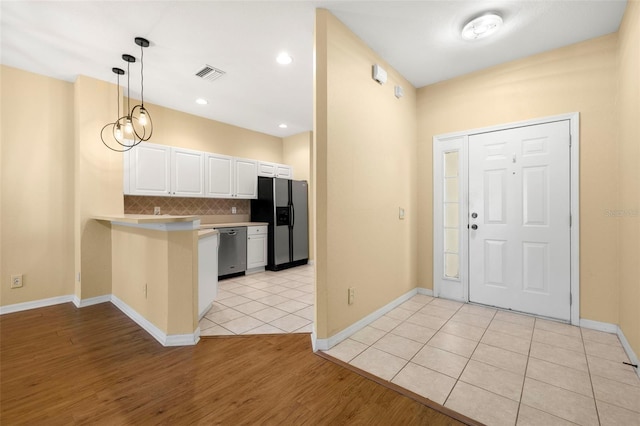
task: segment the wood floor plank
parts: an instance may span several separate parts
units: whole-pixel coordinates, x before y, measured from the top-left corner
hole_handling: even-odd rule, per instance
[[[169,424],[173,425],[200,424],[279,424],[458,425],[458,421],[313,353],[309,335],[295,334],[268,336],[240,336],[204,339],[194,347],[164,348],[109,302],[80,309],[66,304],[0,316],[0,424],[44,424],[48,425],[69,424]]]

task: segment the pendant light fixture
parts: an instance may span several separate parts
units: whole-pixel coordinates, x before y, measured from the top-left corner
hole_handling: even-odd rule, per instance
[[[142,142],[149,140],[153,132],[153,127],[150,114],[144,106],[144,69],[142,60],[143,56],[143,49],[149,46],[149,41],[140,37],[136,37],[134,41],[141,49],[141,104],[137,105],[132,108],[130,106],[130,65],[136,62],[136,58],[128,54],[123,54],[122,58],[127,64],[127,106],[125,115],[120,116],[120,75],[125,74],[124,70],[117,68],[112,68],[112,70],[117,76],[117,98],[118,118],[115,122],[106,124],[101,131],[101,138],[104,145],[111,150],[118,152],[124,152],[128,151]],[[118,145],[113,144],[114,140]]]

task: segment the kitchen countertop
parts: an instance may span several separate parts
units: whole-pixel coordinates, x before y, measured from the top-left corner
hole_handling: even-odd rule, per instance
[[[253,226],[266,226],[269,224],[266,222],[237,222],[235,223],[225,223],[205,224],[201,224],[199,229],[213,229],[230,227]]]
[[[199,239],[216,234],[220,234],[219,233],[216,229],[202,229],[198,231],[198,237]]]
[[[137,224],[156,224],[167,223],[188,222],[192,222],[199,220],[199,216],[184,216],[162,215],[145,215],[123,214],[121,215],[113,215],[93,216],[93,219],[114,222]]]

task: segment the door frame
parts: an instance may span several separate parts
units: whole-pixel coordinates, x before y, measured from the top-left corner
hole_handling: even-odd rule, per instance
[[[433,192],[432,208],[433,218],[433,296],[469,302],[469,259],[468,255],[469,233],[465,231],[469,222],[468,217],[468,146],[469,136],[477,134],[511,129],[515,128],[568,120],[570,124],[570,197],[570,319],[571,324],[578,325],[580,317],[580,263],[579,258],[580,238],[579,195],[580,178],[579,161],[579,112],[569,113],[473,129],[434,136],[432,148]],[[444,260],[443,203],[443,167],[442,154],[450,151],[459,151],[459,197],[460,201],[459,216],[459,278],[453,279],[444,277]]]

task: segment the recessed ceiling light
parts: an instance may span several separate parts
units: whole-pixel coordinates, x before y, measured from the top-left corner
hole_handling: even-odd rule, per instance
[[[207,105],[208,103],[209,102],[205,99],[201,98],[197,98],[195,102],[200,105]]]
[[[283,123],[280,123],[278,127],[282,129],[284,129],[288,127],[287,124]]]
[[[293,59],[289,54],[285,52],[282,52],[277,56],[276,60],[279,64],[283,65],[287,65],[292,63]]]
[[[474,40],[487,37],[495,33],[499,30],[503,23],[502,17],[494,13],[488,13],[473,19],[464,26],[462,30],[462,37],[466,40]]]

